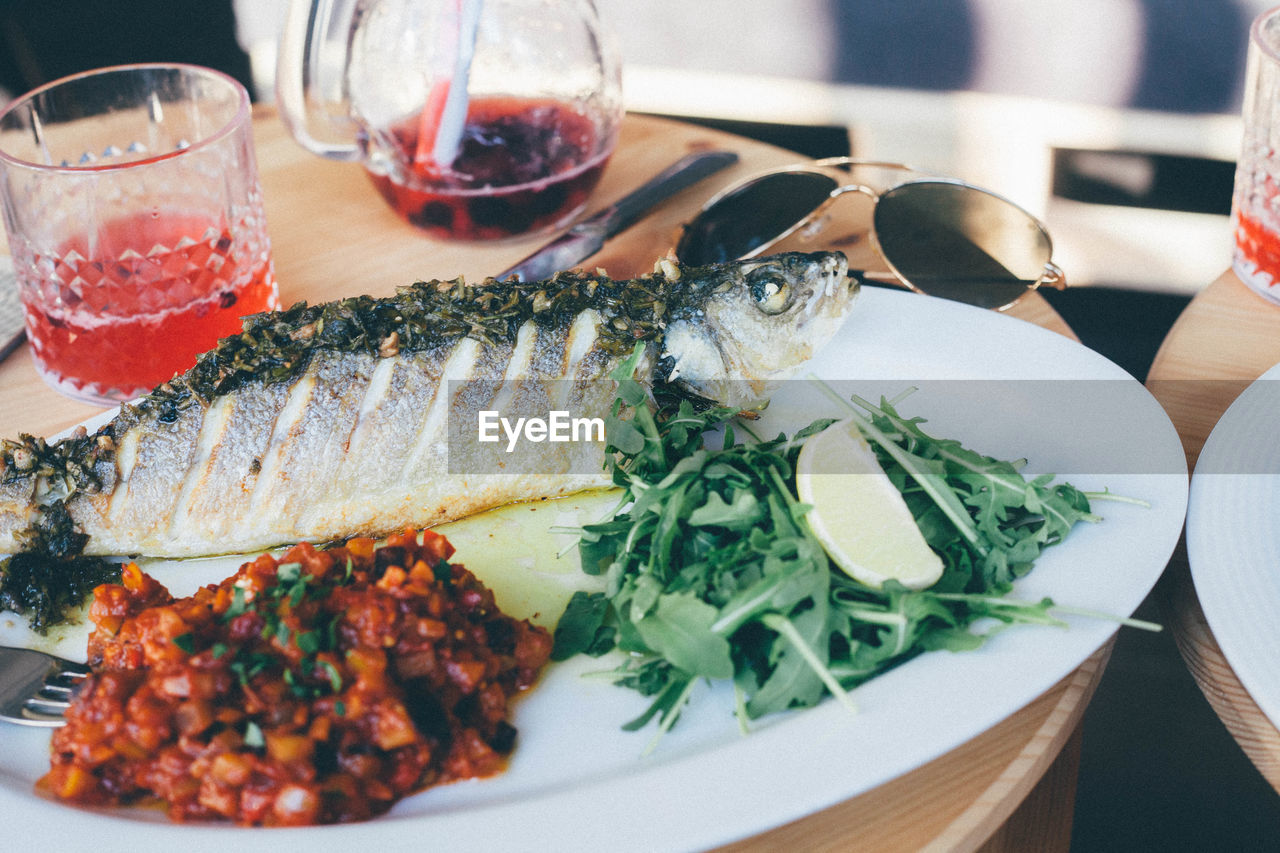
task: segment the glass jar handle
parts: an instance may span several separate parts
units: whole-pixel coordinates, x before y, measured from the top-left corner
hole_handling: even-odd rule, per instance
[[[295,140],[314,154],[339,161],[359,161],[364,159],[364,150],[355,143],[339,143],[322,141],[313,136],[309,127],[309,105],[316,97],[321,69],[320,56],[322,48],[329,40],[327,36],[334,13],[334,0],[290,0],[280,44],[276,76],[276,95],[282,120]],[[347,60],[344,40],[342,63],[344,68]],[[319,101],[327,106],[322,94]],[[327,116],[331,113],[326,108],[323,113]]]

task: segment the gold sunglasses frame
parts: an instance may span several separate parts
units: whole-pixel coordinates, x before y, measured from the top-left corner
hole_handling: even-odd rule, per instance
[[[1027,284],[1025,290],[1012,300],[993,306],[981,305],[999,311],[1007,310],[1027,293],[1046,285],[1062,291],[1067,285],[1065,272],[1052,261],[1053,245],[1048,229],[1040,219],[1013,201],[988,189],[955,178],[936,176],[909,165],[890,161],[866,160],[847,157],[833,157],[770,168],[745,177],[719,191],[703,204],[696,215],[682,227],[677,247],[684,239],[692,224],[729,196],[770,175],[792,173],[819,174],[837,181],[837,185],[820,204],[790,227],[741,256],[741,261],[767,254],[772,248],[805,231],[818,233],[832,206],[845,194],[856,193],[869,198],[874,206],[883,197],[905,186],[922,183],[941,184],[964,188],[1000,202],[1026,218],[1043,238],[1047,255],[1041,275]],[[874,222],[874,207],[872,219],[867,228],[875,254],[888,268],[887,272],[850,270],[850,274],[856,278],[897,285],[921,295],[932,295],[913,284],[884,253]],[[903,171],[917,176],[879,190],[868,184],[837,180],[829,171],[848,173],[857,168]]]

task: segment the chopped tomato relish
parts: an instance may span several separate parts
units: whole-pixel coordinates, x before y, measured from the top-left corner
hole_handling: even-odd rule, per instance
[[[96,626],[88,644],[92,672],[53,738],[51,769],[38,786],[56,796],[87,804],[163,803],[174,820],[225,819],[251,825],[295,825],[363,820],[387,811],[399,798],[434,784],[497,773],[514,744],[515,729],[506,721],[509,699],[532,685],[549,656],[552,641],[546,630],[501,614],[490,591],[461,566],[448,563],[453,546],[435,533],[407,531],[380,546],[361,538],[324,551],[303,543],[277,559],[266,554],[243,566],[235,576],[180,600],[132,564],[124,569],[122,583],[98,586],[90,614]]]

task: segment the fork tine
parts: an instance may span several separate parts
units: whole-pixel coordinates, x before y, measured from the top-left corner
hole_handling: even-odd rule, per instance
[[[50,681],[45,683],[38,695],[53,699],[58,699],[69,698],[75,694],[78,685],[71,685],[56,683]]]
[[[75,689],[79,687],[87,675],[52,674],[45,679],[45,685],[61,688]]]
[[[23,706],[21,719],[7,718],[12,722],[33,726],[53,728],[65,725],[66,721],[63,717],[61,712],[46,712]]]
[[[65,723],[63,715],[80,683],[90,670],[86,666],[32,650],[0,647],[0,720],[35,726],[59,726]]]
[[[49,697],[38,694],[29,698],[24,703],[24,708],[54,714],[60,714],[70,707],[71,702],[69,698],[65,698]]]

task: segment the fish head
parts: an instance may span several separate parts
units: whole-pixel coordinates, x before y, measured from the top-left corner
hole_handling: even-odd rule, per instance
[[[664,334],[661,362],[666,368],[665,381],[678,383],[700,396],[728,405],[749,405],[764,398],[778,382],[791,376],[831,339],[847,318],[860,286],[847,275],[847,258],[840,252],[792,252],[710,267],[682,270],[691,299],[671,316]]]

